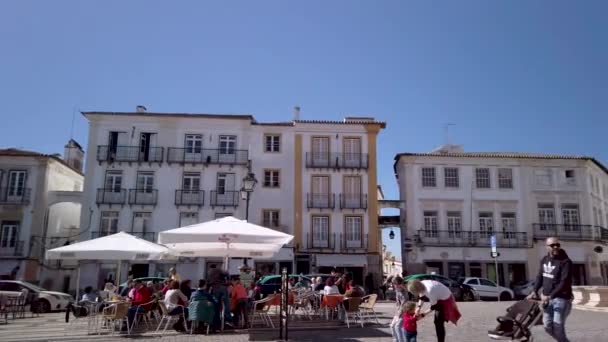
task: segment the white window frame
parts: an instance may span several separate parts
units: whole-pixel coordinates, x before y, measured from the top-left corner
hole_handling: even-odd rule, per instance
[[[262,215],[263,219],[262,226],[270,228],[278,228],[280,225],[280,210],[276,209],[263,209],[262,211]]]
[[[431,210],[424,210],[423,213],[423,228],[427,237],[438,237],[438,228],[439,224],[438,219],[438,212]]]
[[[268,169],[264,170],[264,177],[263,186],[269,188],[279,188],[281,184],[280,179],[280,170],[276,169]]]
[[[359,248],[363,247],[363,220],[361,216],[353,216],[349,215],[344,217],[344,229],[346,248]]]
[[[225,154],[223,155],[229,154],[231,155],[236,153],[236,150],[237,136],[233,135],[220,135],[219,138],[218,148],[219,150],[219,154]]]
[[[462,238],[462,213],[459,211],[449,211],[446,214],[446,218],[449,238],[457,237],[455,238]]]
[[[501,220],[503,236],[506,239],[512,239],[516,238],[516,231],[517,231],[516,227],[517,223],[516,218],[516,212],[501,212]]]
[[[0,229],[0,248],[13,248],[17,247],[17,244],[19,240],[20,226],[20,222],[14,221],[2,221]]]
[[[196,224],[198,221],[198,212],[185,211],[179,213],[179,226],[182,227],[187,223],[192,224]],[[184,222],[184,219],[189,220],[193,220],[194,223]]]
[[[498,168],[497,173],[498,171],[498,183],[499,189],[512,189],[514,188],[513,181],[513,169],[511,168]]]
[[[154,188],[154,172],[148,171],[139,171],[141,172],[137,172],[136,187],[137,192],[142,192],[149,193],[153,192]]]
[[[475,172],[476,188],[479,189],[490,189],[491,187],[491,172],[490,168],[475,168]]]
[[[479,212],[478,215],[478,221],[479,227],[480,237],[485,238],[489,238],[494,232],[493,213],[491,212]]]
[[[106,235],[113,234],[118,232],[119,212],[117,211],[102,211],[100,215],[100,224],[99,231],[100,235]]]
[[[8,174],[7,187],[7,193],[8,197],[15,196],[19,197],[24,195],[27,178],[27,171],[23,170],[10,170]]]
[[[422,167],[421,170],[421,181],[422,187],[427,188],[433,188],[437,186],[436,168],[434,167]]]
[[[264,139],[264,151],[270,153],[277,153],[281,152],[281,135],[279,134],[265,134]]]
[[[580,213],[578,204],[563,204],[561,209],[562,211],[562,218],[564,227],[564,231],[580,231]]]
[[[311,229],[312,239],[313,248],[329,248],[330,224],[330,216],[320,216],[312,216],[312,225]]]
[[[185,153],[188,154],[198,154],[202,153],[202,148],[203,136],[200,134],[186,134],[185,137]]]
[[[552,186],[553,181],[552,180],[552,171],[549,169],[537,169],[535,170],[534,171],[535,178],[535,182],[537,185],[546,186]]]
[[[444,186],[447,188],[459,188],[459,169],[455,167],[445,167],[444,170]]]
[[[539,227],[541,231],[550,230],[554,230],[554,225],[556,224],[555,209],[554,204],[550,203],[539,203],[538,206]]]
[[[152,220],[152,213],[150,212],[134,212],[133,214],[133,218],[131,231],[134,232],[139,232],[144,233],[148,232],[152,230],[151,224]],[[141,227],[138,227],[138,222],[141,222]]]

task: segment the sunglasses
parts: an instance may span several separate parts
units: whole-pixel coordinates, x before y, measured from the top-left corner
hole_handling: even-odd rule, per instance
[[[559,243],[553,243],[555,244],[551,244],[547,245],[547,247],[556,248],[560,248],[561,246],[561,244]]]

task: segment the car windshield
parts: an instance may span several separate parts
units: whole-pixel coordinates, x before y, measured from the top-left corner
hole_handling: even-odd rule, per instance
[[[32,289],[36,291],[49,291],[45,289],[37,286],[33,284],[26,282],[22,282],[23,285]]]

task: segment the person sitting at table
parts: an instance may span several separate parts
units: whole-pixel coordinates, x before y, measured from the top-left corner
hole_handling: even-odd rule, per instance
[[[345,297],[350,298],[362,298],[365,294],[364,290],[359,286],[358,286],[356,281],[353,278],[349,283],[349,290],[345,292]],[[344,302],[344,306],[347,311],[349,308],[350,300],[348,300]]]
[[[231,282],[230,301],[230,310],[234,317],[234,325],[238,326],[241,311],[244,313],[245,325],[247,325],[247,310],[248,298],[247,291],[240,281],[239,277],[234,277]]]
[[[82,297],[82,301],[95,302],[96,300],[96,296],[93,292],[93,288],[92,286],[88,286],[86,287],[85,287],[83,296]]]
[[[127,286],[124,287],[120,293],[120,296],[124,298],[124,297],[128,297],[130,293],[133,288],[133,282],[134,281],[130,280],[127,282]]]
[[[193,291],[190,301],[189,312],[189,319],[194,321],[197,320],[201,320],[198,318],[205,318],[208,313],[204,311],[205,306],[196,305],[197,302],[207,301],[213,304],[213,319],[211,323],[211,327],[214,332],[219,329],[221,324],[220,317],[220,305],[219,300],[212,295],[208,290],[207,281],[201,278],[199,281],[197,290]],[[194,309],[197,312],[193,312]]]
[[[141,280],[136,280],[132,283],[134,284],[133,291],[133,296],[130,301],[131,306],[128,311],[128,317],[127,321],[129,326],[133,327],[133,322],[137,313],[142,313],[148,311],[150,307],[151,298],[149,292]],[[148,304],[144,306],[143,304]]]
[[[163,282],[163,286],[161,291],[164,296],[169,289],[170,291],[172,280],[170,278],[166,278]]]
[[[326,295],[336,295],[340,294],[338,287],[335,285],[333,280],[331,277],[327,279],[325,286],[323,290],[323,294]]]
[[[183,314],[184,316],[179,318],[179,321],[173,325],[173,328],[178,331],[184,331],[183,321],[183,317],[187,319],[188,315],[188,311],[186,307],[188,304],[188,298],[181,292],[180,287],[180,283],[177,281],[171,281],[170,289],[166,292],[164,302],[170,315],[174,315]],[[186,306],[179,306],[178,301],[181,300]]]
[[[181,281],[180,285],[180,289],[182,293],[187,297],[185,298],[190,298],[192,293],[191,284],[191,280],[188,279],[186,280]],[[185,303],[180,302],[179,304],[181,305],[185,305]]]

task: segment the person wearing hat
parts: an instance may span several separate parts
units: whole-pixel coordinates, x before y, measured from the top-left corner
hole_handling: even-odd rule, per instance
[[[240,282],[246,289],[250,288],[254,278],[253,272],[252,274],[251,269],[248,265],[245,264],[239,267],[240,275],[239,273]]]

